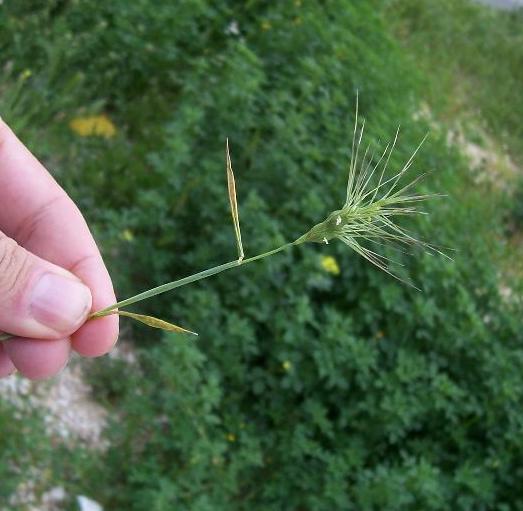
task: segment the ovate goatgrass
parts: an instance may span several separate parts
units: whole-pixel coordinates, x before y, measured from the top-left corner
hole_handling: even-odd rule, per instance
[[[436,194],[415,194],[410,192],[426,174],[420,176],[404,185],[402,178],[406,175],[426,137],[421,142],[404,166],[390,177],[387,177],[387,169],[398,138],[399,128],[392,143],[388,144],[376,161],[368,146],[361,156],[361,151],[365,122],[359,123],[357,100],[355,121],[345,203],[342,208],[329,214],[325,220],[317,224],[297,239],[264,253],[245,259],[242,243],[235,181],[233,173],[228,140],[226,144],[226,162],[229,198],[238,252],[237,259],[146,291],[92,314],[91,319],[113,314],[130,316],[151,326],[184,333],[194,333],[150,316],[132,315],[120,309],[135,303],[228,270],[271,256],[295,246],[310,242],[327,244],[332,240],[338,239],[377,267],[405,283],[413,285],[396,274],[395,266],[400,264],[376,251],[381,245],[416,245],[427,251],[448,257],[433,245],[420,240],[394,222],[395,217],[425,214],[417,208],[418,203],[440,196]]]
[[[365,121],[359,123],[357,102],[351,156],[349,167],[345,201],[341,208],[329,214],[326,219],[316,225],[295,240],[264,253],[245,259],[241,236],[235,179],[233,173],[228,140],[226,144],[226,164],[229,199],[239,258],[220,265],[140,293],[96,312],[89,316],[91,320],[114,314],[132,318],[149,326],[179,333],[192,334],[196,333],[160,319],[122,310],[126,307],[152,297],[249,263],[260,260],[296,246],[311,242],[328,244],[333,240],[340,240],[375,266],[407,284],[413,285],[395,272],[399,264],[377,250],[386,245],[393,245],[397,248],[416,245],[430,253],[437,253],[447,257],[436,247],[419,239],[395,223],[396,217],[426,214],[417,208],[418,204],[440,195],[410,193],[414,187],[426,174],[420,176],[404,185],[403,181],[425,139],[419,145],[401,169],[388,178],[387,173],[390,160],[398,139],[399,127],[392,142],[376,157],[369,144],[363,152],[362,145]],[[9,334],[0,334],[0,341],[10,338]]]

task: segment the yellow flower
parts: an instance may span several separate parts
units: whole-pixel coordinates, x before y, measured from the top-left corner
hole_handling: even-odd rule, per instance
[[[289,361],[287,360],[282,363],[282,366],[285,371],[289,371],[292,367],[292,363]]]
[[[272,24],[269,21],[265,20],[261,23],[261,27],[263,31],[267,31],[271,29],[272,28]]]
[[[131,242],[134,240],[134,235],[131,229],[124,229],[121,233],[121,237],[124,241]]]
[[[340,268],[335,258],[331,256],[322,256],[321,259],[321,266],[323,270],[334,275],[339,275],[340,273]]]
[[[80,117],[74,118],[69,125],[72,131],[82,137],[97,136],[108,138],[115,136],[117,130],[116,127],[112,122],[104,113],[100,115]]]
[[[226,437],[229,442],[234,443],[236,440],[236,435],[235,435],[232,433],[228,433]]]

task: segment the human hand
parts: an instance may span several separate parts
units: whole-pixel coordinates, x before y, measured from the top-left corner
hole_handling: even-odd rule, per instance
[[[99,251],[86,223],[77,207],[46,170],[0,118],[0,330],[19,337],[0,343],[0,377],[7,376],[17,369],[23,375],[32,379],[46,378],[57,374],[67,363],[71,348],[82,355],[90,357],[102,355],[110,351],[118,336],[118,316],[112,315],[84,323],[91,311],[102,309],[116,302],[111,280]]]

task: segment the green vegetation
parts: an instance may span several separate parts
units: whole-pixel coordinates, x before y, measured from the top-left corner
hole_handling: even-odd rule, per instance
[[[480,106],[494,136],[505,137],[497,127],[503,124],[513,148],[522,127],[516,125],[519,97],[509,106],[509,90],[472,65],[471,58],[482,60],[507,80],[518,81],[521,46],[511,28],[519,18],[447,2],[450,14],[443,13],[440,0],[375,2],[356,1],[215,3],[203,1],[158,4],[149,0],[107,2],[6,2],[0,5],[0,112],[60,180],[85,213],[98,237],[121,297],[179,278],[236,256],[224,180],[223,143],[229,137],[237,182],[245,253],[261,253],[295,238],[344,203],[356,89],[360,93],[360,114],[368,120],[367,140],[391,140],[399,122],[403,127],[390,166],[399,170],[428,130],[431,136],[418,155],[411,176],[435,170],[417,191],[446,193],[449,197],[429,204],[430,215],[404,224],[432,243],[455,248],[454,263],[418,251],[413,258],[394,253],[421,292],[399,283],[338,243],[292,251],[144,302],[140,310],[198,328],[198,340],[138,328],[132,332],[140,363],[134,367],[108,358],[88,363],[94,395],[111,410],[106,453],[63,448],[45,468],[48,480],[63,486],[69,495],[87,494],[113,510],[406,510],[523,510],[523,347],[519,304],[501,298],[498,261],[504,256],[502,195],[474,183],[466,159],[446,143],[446,125],[416,118],[422,103],[427,101],[439,120],[455,89],[452,70],[461,62],[470,107]],[[36,416],[16,429],[7,409],[0,408],[0,445],[9,436],[21,452],[2,450],[0,499],[5,499],[34,463],[23,452],[40,452],[40,463],[52,455],[37,442],[44,429]],[[87,136],[86,117],[104,114],[105,137]],[[474,40],[490,48],[505,44],[503,57],[487,60],[497,53],[474,52]],[[459,28],[466,18],[472,39],[465,44]],[[433,72],[428,59],[440,59],[439,71],[447,68],[449,72]],[[492,15],[503,22],[493,28],[483,20]],[[435,51],[419,55],[430,42]],[[520,284],[513,278],[514,296]]]

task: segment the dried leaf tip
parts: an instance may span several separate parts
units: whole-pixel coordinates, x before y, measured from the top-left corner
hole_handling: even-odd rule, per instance
[[[112,313],[122,316],[128,317],[154,328],[162,329],[163,330],[178,333],[182,333],[194,335],[198,336],[197,333],[186,329],[155,317],[146,315],[139,314],[123,311],[116,310]]]
[[[232,168],[232,164],[230,156],[229,141],[227,137],[226,142],[226,164],[228,188],[229,199],[236,239],[238,252],[238,262],[241,262],[244,258],[244,253],[242,243],[239,219],[239,215],[236,192],[236,187],[234,175]]]

